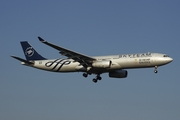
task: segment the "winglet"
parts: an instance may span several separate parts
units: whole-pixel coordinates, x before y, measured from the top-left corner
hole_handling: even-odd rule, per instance
[[[47,42],[45,40],[40,37],[38,37],[39,41],[43,42]]]

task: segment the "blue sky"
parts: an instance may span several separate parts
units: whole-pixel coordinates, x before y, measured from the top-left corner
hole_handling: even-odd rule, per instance
[[[1,54],[0,83],[0,120],[42,120],[61,120],[82,120],[80,119],[89,120],[116,120],[120,119],[125,120],[180,120],[180,80],[179,64],[180,58],[179,52],[180,36],[180,9],[178,0],[128,0],[113,0],[109,1],[105,0],[90,1],[82,0],[70,1],[72,0],[34,1],[17,0],[19,1],[0,0],[0,38],[1,42],[0,47]],[[19,42],[26,40],[30,42],[37,51],[47,58],[56,58],[60,57],[59,52],[39,42],[36,36],[39,36],[53,43],[90,56],[130,53],[155,52],[165,53],[172,57],[175,61],[165,66],[159,67],[159,73],[154,75],[154,68],[146,69],[138,69],[128,70],[128,77],[124,79],[117,79],[109,78],[107,74],[102,74],[103,80],[95,84],[92,81],[93,75],[86,78],[82,77],[82,73],[55,73],[43,71],[36,69],[23,66],[16,60],[11,58],[10,55],[16,55],[20,57],[25,58],[23,54],[22,49]]]

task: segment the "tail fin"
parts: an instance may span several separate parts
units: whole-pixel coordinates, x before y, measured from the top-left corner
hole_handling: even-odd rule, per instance
[[[43,57],[38,53],[36,51],[27,41],[23,41],[21,42],[20,42],[24,52],[24,54],[27,60],[45,60],[45,58]]]

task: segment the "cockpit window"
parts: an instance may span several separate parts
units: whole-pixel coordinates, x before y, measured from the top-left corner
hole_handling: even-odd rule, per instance
[[[170,57],[168,55],[164,55],[163,57]]]

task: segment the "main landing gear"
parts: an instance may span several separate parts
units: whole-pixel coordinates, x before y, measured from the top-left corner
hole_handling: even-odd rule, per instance
[[[88,77],[88,73],[83,73],[83,75],[85,78]]]
[[[155,68],[154,73],[158,73],[158,69],[157,71],[158,66],[155,66]]]
[[[102,79],[102,76],[101,78],[99,74],[96,76],[97,77],[92,80],[94,83],[97,83],[97,81]]]
[[[97,83],[97,81],[102,79],[103,78],[99,75],[101,74],[97,74],[97,75],[92,81],[95,83]],[[83,75],[85,78],[88,77],[88,73],[83,73]]]

